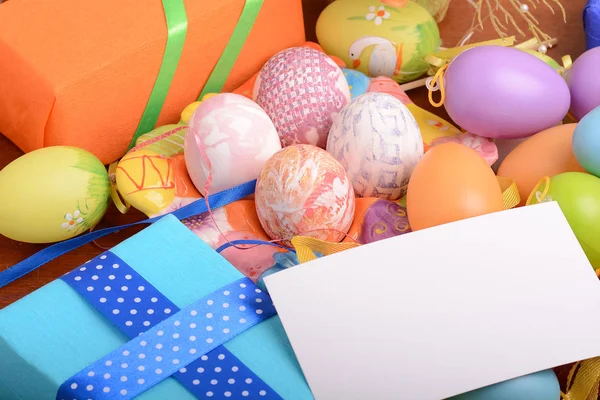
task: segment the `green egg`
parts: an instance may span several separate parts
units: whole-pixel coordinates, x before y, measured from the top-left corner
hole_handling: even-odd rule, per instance
[[[555,176],[550,179],[546,194],[542,197],[544,191],[542,186],[534,195],[534,203],[549,201],[556,201],[559,205],[568,222],[594,269],[600,268],[600,179],[590,174],[579,172],[567,172]]]

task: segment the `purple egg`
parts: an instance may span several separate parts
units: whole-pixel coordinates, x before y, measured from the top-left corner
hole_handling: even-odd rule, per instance
[[[454,59],[448,67],[445,76],[445,84],[446,92],[445,107],[450,117],[465,130],[483,137],[511,139],[527,137],[558,124],[563,120],[569,110],[570,98],[569,88],[563,78],[549,65],[532,55],[517,49],[499,46],[481,46],[466,50]]]
[[[597,78],[600,67],[600,46],[587,51],[577,58],[569,70],[566,71],[565,76],[571,95],[571,113],[577,120],[581,119],[592,110],[600,105],[600,82]]]

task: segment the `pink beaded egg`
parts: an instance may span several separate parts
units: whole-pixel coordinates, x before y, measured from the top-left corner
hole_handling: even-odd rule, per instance
[[[249,181],[256,179],[266,161],[282,147],[276,130],[268,115],[253,101],[241,95],[229,93],[222,93],[204,100],[198,107],[191,118],[184,142],[184,152],[186,164],[191,180],[202,195],[206,195],[206,182],[212,169],[212,181],[209,189],[210,193],[219,192]]]
[[[325,148],[328,134],[334,118],[350,101],[351,96],[348,84],[341,69],[325,53],[306,47],[293,47],[280,52],[271,58],[260,71],[254,87],[253,98],[267,113],[274,123],[284,147],[294,144],[309,144]]]
[[[348,231],[354,218],[355,204],[354,190],[343,166],[330,154],[316,146],[299,144],[284,148],[267,161],[258,178],[255,193],[255,201],[258,217],[265,232],[273,239],[288,239],[297,235],[312,236],[325,241],[340,241]]]

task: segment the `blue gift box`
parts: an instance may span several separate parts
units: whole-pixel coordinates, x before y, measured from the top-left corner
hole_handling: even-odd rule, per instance
[[[40,400],[62,398],[124,399],[129,398],[182,400],[200,398],[264,398],[313,399],[281,324],[267,295],[172,216],[165,217],[101,256],[0,311],[0,400]]]

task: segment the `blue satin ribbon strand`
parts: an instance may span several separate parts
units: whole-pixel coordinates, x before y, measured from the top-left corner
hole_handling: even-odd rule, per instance
[[[129,224],[107,228],[85,234],[53,245],[46,248],[26,259],[1,272],[0,273],[0,288],[25,275],[35,270],[48,262],[69,252],[79,247],[109,234],[137,225],[154,223],[164,216],[161,216]],[[208,199],[211,209],[219,208],[227,205],[235,201],[240,200],[254,193],[256,180],[254,180],[235,187],[209,196]],[[207,212],[206,199],[200,199],[171,213],[180,220]]]
[[[584,9],[583,14],[583,18],[584,28],[586,36],[586,46],[588,50],[600,46],[600,0],[588,0],[587,4]]]
[[[230,247],[241,245],[255,245],[253,246],[262,245],[266,245],[281,248],[290,252],[296,253],[294,249],[274,242],[270,242],[261,240],[236,240],[232,241],[228,241],[219,247],[215,250],[218,254]]]
[[[181,310],[133,269],[113,253],[107,252],[60,278],[131,340],[127,343],[88,366],[64,382],[58,391],[56,399],[132,399],[168,377],[173,377],[191,392],[196,398],[227,399],[282,399],[279,395],[222,345],[228,340],[276,314],[271,299],[248,278],[242,278],[227,285]]]

